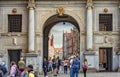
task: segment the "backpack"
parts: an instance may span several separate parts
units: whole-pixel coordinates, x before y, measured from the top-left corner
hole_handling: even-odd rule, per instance
[[[38,74],[36,72],[32,71],[29,73],[28,74],[32,73],[33,75],[34,73],[34,77],[38,77]],[[28,76],[29,76],[30,75],[28,75]]]
[[[6,69],[5,65],[0,65],[0,70],[4,73],[2,74],[6,74],[7,73],[7,69]]]

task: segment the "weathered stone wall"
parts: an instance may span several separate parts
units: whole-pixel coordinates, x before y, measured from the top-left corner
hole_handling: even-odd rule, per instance
[[[27,52],[28,44],[28,14],[27,3],[22,3],[22,2],[17,4],[17,3],[15,4],[11,2],[9,3],[5,3],[1,5],[0,6],[0,54],[1,54],[8,57],[7,50],[10,49],[22,49],[22,52]],[[97,52],[96,53],[95,57],[95,62],[98,62],[99,60],[99,47],[113,47],[113,52],[115,53],[119,51],[120,45],[119,38],[120,40],[119,33],[120,26],[119,28],[119,8],[117,2],[113,2],[113,4],[110,3],[112,2],[104,2],[106,3],[98,2],[94,2],[93,15],[93,35],[94,33],[93,40],[93,51]],[[65,11],[65,14],[72,16],[77,22],[79,26],[80,30],[80,51],[86,51],[86,3],[81,1],[79,1],[73,2],[75,1],[67,2],[69,1],[63,2],[45,2],[44,1],[36,3],[35,14],[35,52],[38,52],[42,58],[43,51],[43,33],[44,25],[47,19],[56,14],[56,9],[59,7],[63,7]],[[16,33],[9,33],[8,30],[8,14],[22,14],[22,32]],[[107,14],[113,14],[113,31],[111,32],[100,32],[99,29],[99,14]],[[13,8],[15,8],[17,9],[17,13],[12,13]],[[116,54],[114,54],[113,58],[115,58],[116,62],[118,61],[116,57]],[[95,63],[98,64],[93,66],[97,68],[99,70],[98,63]],[[104,11],[105,8],[109,9],[108,10],[108,12],[106,13]],[[114,68],[112,69],[116,68],[117,65],[114,65],[113,63]],[[42,64],[42,59],[41,57],[40,60]],[[6,60],[8,60],[7,57]],[[93,58],[92,56],[91,58]]]

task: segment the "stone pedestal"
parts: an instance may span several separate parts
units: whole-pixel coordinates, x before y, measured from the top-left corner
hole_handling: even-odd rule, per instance
[[[88,62],[88,66],[89,64],[88,68],[88,72],[96,72],[97,70],[96,69],[95,60],[96,62],[95,56],[95,52],[84,52],[84,58],[86,58]]]
[[[118,70],[120,73],[120,51],[118,54],[119,64]]]
[[[42,69],[42,61],[41,63],[42,59],[39,55],[40,54],[34,53],[26,53],[25,57],[26,59],[26,66],[30,64],[32,64],[35,71],[37,71],[38,75],[39,74],[43,71],[41,71]]]

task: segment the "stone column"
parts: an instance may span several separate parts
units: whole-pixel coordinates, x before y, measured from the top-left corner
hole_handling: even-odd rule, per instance
[[[87,48],[86,46],[87,51],[89,51],[93,49],[93,16],[92,12],[93,6],[92,2],[87,2],[87,20],[86,24],[87,22],[86,27],[86,38],[87,46],[86,44]]]
[[[35,24],[34,11],[35,7],[35,3],[34,2],[30,2],[28,3],[29,15],[29,22],[28,35],[28,51],[30,52],[35,51],[35,46],[34,48],[35,42],[35,29],[34,31]]]

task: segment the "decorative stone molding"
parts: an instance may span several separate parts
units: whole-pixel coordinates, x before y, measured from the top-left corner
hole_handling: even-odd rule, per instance
[[[104,8],[103,12],[107,13],[109,11],[108,8]]]
[[[95,52],[85,52],[82,54],[87,55],[95,55]]]
[[[118,32],[93,32],[94,35],[120,35],[120,33]]]
[[[94,50],[90,48],[85,51],[93,52],[92,51]]]
[[[26,36],[28,34],[26,33],[1,33],[1,36]]]
[[[59,7],[56,9],[56,13],[60,16],[63,16],[65,12],[64,8],[63,7]]]
[[[13,44],[16,45],[17,45],[17,40],[14,36],[13,40]]]
[[[36,36],[41,36],[41,33],[40,32],[36,32],[35,35]]]
[[[15,8],[13,8],[12,11],[12,13],[17,13],[17,9]]]
[[[81,32],[82,35],[86,35],[86,32]]]

